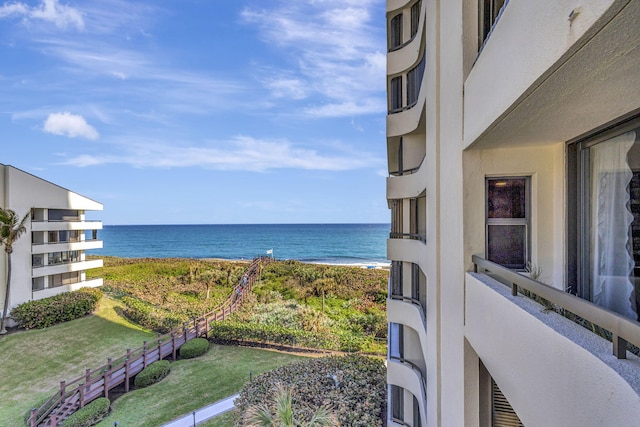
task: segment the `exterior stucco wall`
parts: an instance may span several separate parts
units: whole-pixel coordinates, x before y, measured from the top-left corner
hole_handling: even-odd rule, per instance
[[[531,176],[531,262],[542,269],[541,281],[562,289],[564,285],[565,258],[564,249],[564,168],[564,143],[551,146],[479,150],[469,150],[464,153],[464,197],[465,265],[467,270],[472,269],[471,254],[485,254],[485,212],[486,206],[485,177],[508,176]]]
[[[521,296],[512,297],[508,288],[487,276],[468,273],[466,279],[465,337],[509,401],[524,424],[532,426],[626,426],[637,425],[640,415],[640,379],[637,374],[640,370],[640,359],[631,355],[625,360],[615,359],[611,353],[611,344],[554,312],[544,312],[541,306]]]
[[[102,204],[56,185],[21,170],[8,165],[0,165],[2,179],[1,194],[2,207],[12,209],[21,217],[30,213],[32,208],[84,210],[102,210]],[[14,243],[14,251],[12,255],[12,271],[9,309],[19,304],[35,298],[32,289],[32,252],[31,239],[32,225],[30,219],[27,223],[27,231]],[[0,310],[4,305],[6,270],[6,257],[3,250],[0,255]],[[39,292],[38,298],[63,292],[72,288],[76,288],[81,284],[76,284],[69,286],[62,286]],[[56,223],[51,229],[82,229],[61,223]],[[73,265],[63,265],[59,267],[63,272],[75,271]],[[101,261],[92,263],[92,265],[101,265]],[[101,225],[94,225],[94,228],[101,228]],[[72,224],[79,227],[80,223]],[[85,259],[83,254],[80,259]],[[54,274],[59,271],[49,273]]]
[[[465,83],[465,142],[473,142],[521,97],[533,89],[535,82],[546,77],[561,58],[579,47],[578,39],[597,30],[597,21],[604,16],[614,3],[625,3],[620,1],[608,0],[586,0],[578,3],[574,0],[539,0],[535,1],[512,1],[508,4],[479,55]],[[569,16],[574,10],[578,12],[573,20],[568,20]]]

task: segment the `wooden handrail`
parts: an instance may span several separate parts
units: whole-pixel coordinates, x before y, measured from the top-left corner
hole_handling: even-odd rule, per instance
[[[232,292],[228,299],[213,310],[177,328],[153,341],[155,345],[148,346],[146,340],[141,347],[134,350],[127,349],[126,354],[115,359],[109,358],[107,364],[93,370],[87,369],[85,375],[68,382],[62,381],[59,391],[49,399],[39,409],[32,409],[28,423],[32,427],[41,426],[52,427],[86,404],[99,397],[108,397],[109,390],[121,384],[126,381],[125,392],[129,391],[128,380],[149,364],[162,359],[171,355],[174,359],[178,349],[187,342],[192,339],[203,335],[208,337],[209,328],[208,324],[212,321],[224,320],[227,315],[236,311],[252,288],[256,278],[259,274],[261,265],[270,263],[273,259],[269,257],[258,257],[253,260],[243,275],[246,279],[246,283],[239,282],[233,287]],[[243,291],[236,294],[241,286]],[[200,327],[200,323],[204,323],[205,327]],[[77,402],[73,401],[77,394]]]

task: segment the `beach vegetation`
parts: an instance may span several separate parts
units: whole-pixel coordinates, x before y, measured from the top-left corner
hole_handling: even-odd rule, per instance
[[[160,381],[166,377],[170,372],[171,368],[169,360],[159,360],[145,367],[141,372],[137,374],[134,381],[134,385],[138,388],[142,388],[147,387]]]
[[[93,288],[85,288],[71,292],[66,292],[50,297],[39,300],[32,300],[18,305],[11,310],[11,318],[21,327],[25,329],[36,329],[45,328],[60,323],[76,319],[91,313],[95,310],[103,294],[99,289]]]
[[[382,360],[355,355],[332,356],[315,359],[310,359],[278,368],[256,377],[252,382],[247,383],[236,400],[235,425],[239,427],[258,425],[253,417],[257,411],[275,418],[282,412],[294,416],[301,425],[309,423],[320,407],[327,408],[326,412],[340,421],[341,425],[369,427],[383,425],[382,415],[386,404],[386,369]],[[289,402],[285,398],[283,407],[278,407],[282,402],[272,396],[284,395],[283,390],[293,397]]]

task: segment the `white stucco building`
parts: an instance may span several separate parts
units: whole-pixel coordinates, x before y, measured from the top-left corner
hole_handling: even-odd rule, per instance
[[[102,286],[102,279],[86,280],[86,270],[103,266],[102,260],[85,260],[85,250],[102,248],[102,242],[98,240],[97,233],[102,227],[101,221],[85,221],[85,210],[103,210],[102,204],[61,187],[9,165],[0,165],[0,203],[3,208],[13,209],[21,219],[28,212],[31,218],[27,223],[27,232],[18,239],[14,246],[12,257],[12,271],[9,310],[19,304],[34,299],[39,299],[88,286]],[[0,317],[4,306],[7,262],[3,247],[0,256]]]
[[[640,54],[640,0],[387,0],[388,169],[387,194],[393,224],[386,252],[392,262],[388,304],[389,338],[388,375],[389,391],[389,425],[444,427],[481,426],[600,426],[640,424],[640,359],[626,350],[628,342],[640,346]],[[613,343],[523,295],[523,288],[547,300],[613,333]],[[526,276],[533,276],[551,288],[540,285]]]

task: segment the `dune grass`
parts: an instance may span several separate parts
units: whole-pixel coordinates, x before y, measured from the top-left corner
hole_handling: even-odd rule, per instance
[[[0,426],[21,426],[23,415],[32,407],[58,390],[61,380],[72,380],[84,374],[87,368],[93,369],[105,364],[108,357],[116,357],[124,354],[127,348],[139,348],[143,341],[155,338],[157,334],[145,330],[123,319],[115,313],[114,309],[119,303],[108,298],[102,298],[95,314],[44,329],[16,332],[0,338],[0,397]]]
[[[195,359],[179,360],[171,363],[171,373],[161,381],[149,387],[133,391],[117,399],[112,406],[112,413],[97,426],[101,427],[111,427],[115,421],[124,426],[155,427],[207,405],[237,393],[249,379],[249,371],[256,375],[280,366],[300,360],[301,356],[256,349],[213,345],[205,355]],[[215,423],[224,422],[228,423],[216,425],[232,425],[232,419],[228,415]]]

